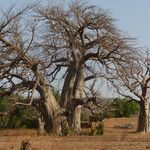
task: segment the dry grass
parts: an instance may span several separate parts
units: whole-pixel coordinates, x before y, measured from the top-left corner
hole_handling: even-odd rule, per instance
[[[137,119],[135,118],[123,118],[119,119],[108,119],[104,120],[105,127],[105,131],[103,136],[72,136],[68,137],[48,136],[40,136],[38,135],[36,130],[1,130],[0,133],[0,150],[19,150],[22,140],[28,139],[32,144],[32,148],[35,150],[135,150],[133,149],[139,150],[150,149],[150,134],[146,134],[146,135],[140,133],[136,133],[135,131],[137,124]],[[132,123],[134,127],[133,129],[123,129],[113,127],[116,125],[120,125],[121,126],[125,124],[130,124],[128,123]]]

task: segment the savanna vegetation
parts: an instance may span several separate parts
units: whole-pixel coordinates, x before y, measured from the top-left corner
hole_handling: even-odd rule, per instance
[[[94,6],[89,5],[86,3],[76,1],[66,5],[56,4],[45,6],[37,4],[31,4],[17,10],[14,6],[5,10],[0,12],[0,88],[0,128],[39,128],[41,133],[62,135],[64,133],[72,131],[73,133],[80,134],[81,130],[81,119],[87,120],[86,114],[82,112],[83,107],[87,109],[93,114],[95,113],[93,109],[95,107],[99,109],[98,117],[101,122],[104,118],[117,117],[128,117],[139,114],[139,119],[137,131],[148,133],[150,130],[149,109],[149,103],[148,92],[150,79],[149,56],[149,52],[142,52],[134,45],[135,39],[127,36],[115,25],[115,21],[110,12]],[[100,90],[97,90],[97,86],[100,81],[105,81],[116,90],[116,92],[124,98],[120,99],[116,98],[111,102],[107,103],[103,103],[103,97]],[[103,125],[99,124],[93,132],[99,134],[103,134]],[[57,90],[56,85],[60,85]]]

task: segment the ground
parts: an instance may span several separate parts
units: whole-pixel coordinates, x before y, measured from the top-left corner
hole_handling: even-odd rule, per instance
[[[150,150],[150,134],[146,134],[140,133],[135,132],[137,124],[137,119],[135,118],[120,118],[116,119],[105,119],[104,122],[105,127],[105,131],[103,136],[70,136],[66,137],[50,136],[39,136],[35,130],[1,130],[0,133],[0,150],[19,150],[20,148],[21,141],[27,139],[31,142],[32,148],[34,150],[135,150]],[[130,125],[134,128],[128,129],[128,125]]]

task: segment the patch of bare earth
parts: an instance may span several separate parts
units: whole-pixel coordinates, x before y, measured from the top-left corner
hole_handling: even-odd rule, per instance
[[[117,119],[105,119],[104,121],[105,127],[105,131],[103,136],[70,136],[66,137],[50,136],[40,136],[38,135],[36,130],[1,130],[0,133],[0,150],[19,150],[21,145],[21,142],[26,139],[30,141],[32,149],[35,150],[135,150],[143,150],[148,149],[150,150],[150,134],[146,134],[138,133],[135,132],[137,124],[137,119],[135,118],[119,118]],[[124,128],[123,127],[128,124],[132,124],[133,128],[132,129]]]

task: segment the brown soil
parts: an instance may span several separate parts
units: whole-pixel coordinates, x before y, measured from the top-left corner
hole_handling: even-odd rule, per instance
[[[135,150],[150,150],[150,134],[148,134],[136,133],[137,119],[135,118],[119,118],[117,119],[108,119],[104,120],[105,130],[104,135],[102,136],[70,136],[66,137],[50,136],[40,136],[38,135],[36,130],[1,130],[0,133],[0,150],[19,150],[20,148],[21,142],[26,139],[31,143],[32,149],[33,150]],[[128,124],[132,124],[133,128],[131,129],[125,128],[123,127]]]

